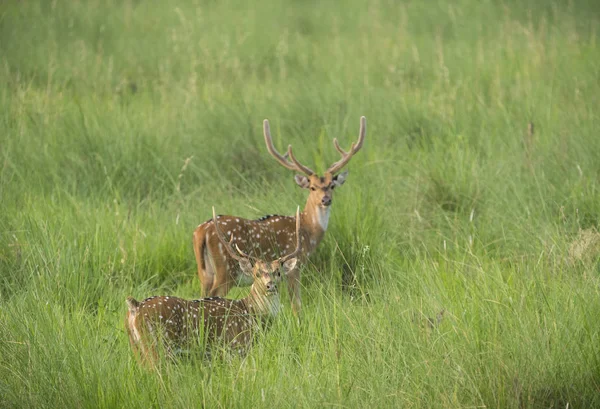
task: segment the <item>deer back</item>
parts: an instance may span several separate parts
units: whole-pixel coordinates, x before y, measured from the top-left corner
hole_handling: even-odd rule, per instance
[[[245,352],[251,343],[254,318],[249,314],[243,300],[233,300],[216,297],[207,298],[189,301],[178,297],[162,296],[149,297],[140,303],[128,298],[129,308],[126,321],[131,343],[134,347],[140,347],[145,354],[151,353],[156,356],[154,349],[157,343],[162,343],[170,353],[177,348],[188,348],[197,342],[208,347],[212,344],[221,343],[225,346],[229,346],[240,352]]]
[[[240,248],[243,252],[260,259],[274,259],[293,252],[296,246],[296,217],[292,216],[268,215],[255,220],[250,220],[233,216],[221,215],[216,217],[219,227],[228,242],[233,234],[231,244]],[[204,223],[205,244],[209,247],[212,254],[228,255],[226,251],[216,234],[213,219]],[[301,245],[304,249],[305,235],[301,229]]]

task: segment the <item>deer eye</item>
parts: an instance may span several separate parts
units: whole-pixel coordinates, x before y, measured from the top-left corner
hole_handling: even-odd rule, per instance
[[[316,189],[313,185],[313,187],[310,187],[311,191],[316,191]]]
[[[331,184],[330,187],[331,190],[334,190],[336,186],[334,185],[336,184]]]

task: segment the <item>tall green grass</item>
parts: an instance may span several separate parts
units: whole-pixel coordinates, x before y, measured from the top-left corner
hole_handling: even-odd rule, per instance
[[[0,10],[0,407],[436,407],[579,408],[600,406],[600,294],[598,225],[600,221],[600,140],[598,136],[600,93],[599,5],[593,1],[313,2],[246,2],[37,1],[3,1]],[[357,136],[360,114],[368,117],[367,143],[348,165],[348,181],[335,195],[330,230],[303,273],[304,311],[298,324],[287,304],[282,316],[258,341],[247,358],[167,364],[158,372],[146,371],[135,364],[124,329],[125,297],[164,294],[198,298],[199,286],[191,243],[192,230],[216,211],[251,218],[270,213],[290,214],[307,196],[263,148],[261,121],[269,117],[278,149],[292,143],[299,159],[321,171],[337,158],[332,137],[347,147]],[[241,297],[248,289],[235,289],[229,296]]]

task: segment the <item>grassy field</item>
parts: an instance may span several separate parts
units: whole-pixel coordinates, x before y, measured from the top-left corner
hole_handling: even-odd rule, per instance
[[[0,5],[0,408],[51,408],[179,408],[386,407],[409,408],[600,408],[600,159],[600,3],[593,1],[323,1],[181,1],[176,3],[128,0],[123,1],[7,0]],[[286,295],[284,313],[246,358],[167,364],[158,373],[140,369],[131,353],[123,323],[126,297],[170,294],[197,299],[200,291],[192,248],[192,230],[216,212],[254,218],[270,213],[291,214],[307,195],[267,153],[262,138],[262,120],[269,117],[276,145],[281,149],[291,142],[299,159],[320,172],[339,157],[330,140],[336,136],[346,148],[357,137],[360,114],[368,117],[367,143],[349,164],[349,180],[336,194],[328,233],[303,273],[304,311],[299,325],[293,318]],[[229,296],[242,297],[248,289],[235,289]]]

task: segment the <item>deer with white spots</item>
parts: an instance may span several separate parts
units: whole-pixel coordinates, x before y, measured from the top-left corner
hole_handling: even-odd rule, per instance
[[[211,345],[218,342],[244,355],[252,343],[254,333],[267,321],[278,314],[280,307],[278,284],[281,280],[281,272],[288,274],[296,269],[297,257],[300,251],[300,218],[296,220],[296,245],[294,251],[269,263],[246,254],[236,246],[237,253],[231,248],[235,241],[233,237],[227,242],[218,226],[215,230],[221,245],[232,259],[236,260],[243,274],[251,278],[253,282],[248,296],[242,299],[236,300],[214,297],[191,300],[168,296],[159,296],[151,297],[139,302],[131,297],[127,298],[128,309],[126,317],[126,325],[131,345],[143,362],[152,363],[158,359],[157,345],[162,343],[167,353],[171,354],[178,349],[188,349],[194,345],[206,345],[208,352]],[[213,207],[213,219],[217,219]]]
[[[229,236],[234,236],[233,242],[244,251],[262,257],[273,257],[292,252],[296,217],[290,216],[268,215],[256,220],[250,220],[234,216],[220,216],[216,220],[210,220],[198,226],[194,232],[193,243],[203,294],[211,296],[225,296],[233,286],[244,286],[252,284],[237,266],[235,260],[224,251],[221,243],[215,235],[215,223],[218,223]],[[270,131],[269,121],[265,119],[263,124],[264,136],[268,152],[285,168],[302,173],[295,175],[295,182],[302,188],[310,190],[304,210],[300,214],[301,226],[300,230],[301,248],[298,258],[301,263],[305,262],[314,251],[323,238],[328,226],[334,189],[342,185],[346,180],[347,172],[338,173],[362,147],[366,132],[366,119],[363,115],[360,120],[360,125],[358,141],[352,143],[349,152],[344,151],[339,145],[337,139],[333,139],[334,146],[341,155],[341,159],[330,166],[322,176],[317,175],[314,171],[302,164],[295,157],[289,144],[286,155],[281,155],[274,147]],[[287,276],[288,286],[294,314],[299,313],[301,306],[300,281],[300,269],[296,269]]]

